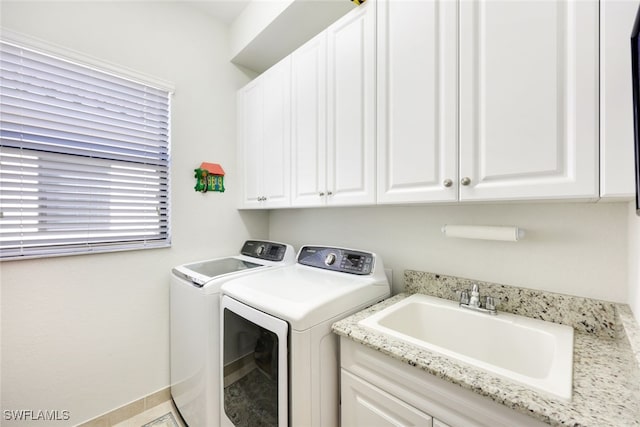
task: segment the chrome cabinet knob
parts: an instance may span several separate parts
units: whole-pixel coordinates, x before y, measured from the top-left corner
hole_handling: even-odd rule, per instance
[[[468,177],[463,177],[460,182],[462,184],[460,185],[466,186],[470,185],[471,181],[472,180]]]
[[[443,186],[447,188],[451,187],[453,185],[453,181],[450,179],[445,179],[443,182]]]
[[[322,197],[326,194],[323,192],[319,192],[319,196]]]
[[[333,195],[333,192],[332,191],[328,191],[327,194],[329,196]]]

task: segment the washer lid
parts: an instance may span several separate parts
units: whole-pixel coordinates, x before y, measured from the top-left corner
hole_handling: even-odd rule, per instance
[[[356,309],[370,305],[390,295],[390,289],[386,276],[368,277],[336,272],[297,264],[291,266],[262,272],[233,279],[222,285],[222,293],[264,312],[288,322],[293,330],[302,331],[338,316],[344,316]]]
[[[184,268],[191,270],[191,271],[211,278],[222,275],[234,272],[245,270],[262,266],[263,265],[233,257],[228,258],[224,258],[199,262],[185,265]]]
[[[175,267],[173,270],[174,274],[201,286],[214,278],[259,267],[264,267],[264,264],[259,264],[255,262],[246,260],[246,257],[229,257],[202,261]]]
[[[172,269],[173,274],[200,287],[215,279],[225,279],[236,274],[243,274],[259,270],[259,267],[284,266],[295,262],[295,257],[293,247],[287,244],[268,241],[247,240],[244,244],[239,255],[206,260],[196,262],[179,266]]]

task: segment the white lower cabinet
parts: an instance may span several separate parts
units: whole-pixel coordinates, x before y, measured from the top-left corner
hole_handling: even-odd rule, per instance
[[[342,383],[342,426],[372,426],[381,427],[417,426],[432,427],[432,417],[357,377],[342,369],[341,379]]]
[[[401,362],[372,349],[341,337],[341,425],[345,427],[377,427],[398,426],[441,427],[539,427],[547,425],[531,417],[517,412],[478,394],[424,372],[418,368]]]

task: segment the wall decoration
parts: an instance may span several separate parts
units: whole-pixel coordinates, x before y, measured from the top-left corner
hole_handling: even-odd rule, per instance
[[[203,162],[200,167],[194,170],[196,180],[195,191],[205,193],[209,191],[223,192],[225,191],[224,184],[224,177],[225,173],[223,169],[219,164]]]

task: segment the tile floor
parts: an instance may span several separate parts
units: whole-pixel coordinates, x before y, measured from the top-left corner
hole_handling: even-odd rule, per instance
[[[169,400],[147,410],[131,418],[114,425],[113,427],[186,427],[178,414],[176,409],[171,400]],[[165,416],[170,413],[172,417]]]

